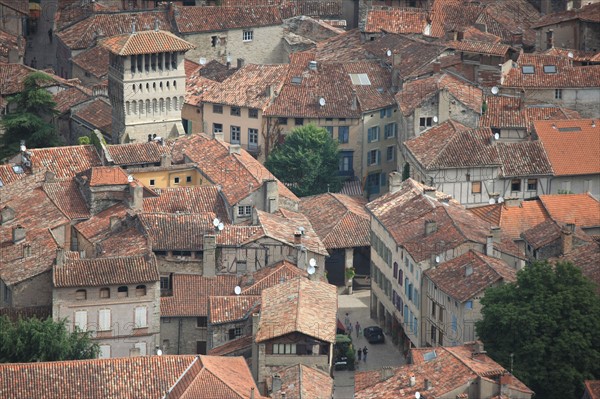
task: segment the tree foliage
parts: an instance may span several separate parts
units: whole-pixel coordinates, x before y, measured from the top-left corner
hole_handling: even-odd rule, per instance
[[[338,174],[339,159],[337,142],[333,140],[325,129],[310,125],[294,129],[286,138],[285,142],[274,149],[269,156],[265,165],[278,179],[287,184],[296,195],[301,196],[315,195],[329,191],[336,192],[341,188],[341,180]]]
[[[55,108],[56,104],[53,99],[52,94],[43,88],[44,84],[52,81],[51,77],[41,72],[33,72],[24,79],[24,90],[8,99],[9,109],[15,109],[0,120],[5,130],[4,134],[0,140],[0,159],[18,153],[21,140],[25,140],[28,147],[34,148],[59,146],[62,142],[50,120],[56,113]]]
[[[3,315],[0,319],[0,363],[22,363],[44,361],[74,360],[95,358],[98,354],[98,346],[90,340],[89,332],[84,333],[80,332],[69,333],[66,328],[65,321],[55,322],[50,318],[43,320],[36,318],[19,319],[15,323]]]
[[[481,301],[483,319],[477,323],[477,331],[491,357],[509,370],[511,353],[514,353],[514,374],[536,392],[536,397],[548,399],[577,398],[582,396],[584,379],[600,379],[600,297],[596,294],[594,285],[582,275],[580,270],[569,263],[558,263],[554,266],[546,262],[537,262],[518,272],[516,283],[488,289]]]

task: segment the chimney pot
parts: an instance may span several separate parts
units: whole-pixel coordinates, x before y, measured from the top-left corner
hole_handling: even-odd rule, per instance
[[[410,387],[414,387],[416,384],[416,378],[413,374],[413,376],[410,376],[409,381],[409,385]]]
[[[237,154],[239,155],[241,151],[241,146],[238,144],[230,144],[229,150],[229,154]]]
[[[24,241],[26,237],[26,230],[23,226],[19,225],[12,227],[12,233],[13,243],[18,243]]]
[[[299,231],[295,231],[294,236],[294,244],[299,245],[302,243],[302,233]]]
[[[388,182],[389,184],[389,191],[390,193],[394,193],[400,190],[402,183],[402,175],[398,172],[394,171],[389,174]]]
[[[570,252],[571,252],[573,245],[573,231],[571,231],[571,226],[567,225],[562,229],[561,230],[561,245],[562,255],[566,254]],[[574,225],[572,225],[573,227],[574,229]]]
[[[436,61],[432,63],[433,73],[440,73],[441,71],[441,63],[438,61]]]
[[[485,246],[486,256],[491,257],[493,257],[494,253],[494,249],[493,247],[494,241],[494,237],[492,234],[488,234],[486,238],[486,244]]]

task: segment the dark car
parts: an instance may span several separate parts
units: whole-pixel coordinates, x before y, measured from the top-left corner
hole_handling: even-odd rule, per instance
[[[379,327],[375,326],[372,326],[364,328],[363,332],[364,336],[369,343],[381,343],[385,342],[384,334],[382,329]]]

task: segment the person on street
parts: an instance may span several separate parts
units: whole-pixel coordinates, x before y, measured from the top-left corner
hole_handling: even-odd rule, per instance
[[[357,339],[359,337],[361,330],[360,332],[361,328],[360,323],[357,321],[355,325],[356,335]]]
[[[349,323],[347,333],[348,331],[348,336],[351,337],[352,332],[352,328],[353,328],[351,323]]]
[[[345,315],[344,324],[346,328],[347,329],[349,328],[347,327],[351,324],[350,320],[349,315],[347,312]]]
[[[362,355],[362,350],[363,349],[359,348],[357,354],[358,352],[358,359],[360,362]]]
[[[367,356],[368,350],[366,346],[363,349],[363,361],[366,362],[367,358]]]

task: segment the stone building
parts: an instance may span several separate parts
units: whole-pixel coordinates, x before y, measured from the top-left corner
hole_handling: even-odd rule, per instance
[[[536,47],[539,51],[555,47],[596,52],[600,50],[600,3],[591,4],[591,1],[585,1],[586,6],[579,8],[574,8],[563,11],[548,14],[539,19],[532,27],[536,32]]]
[[[185,134],[181,120],[181,111],[184,103],[185,87],[184,53],[195,46],[168,32],[159,30],[157,22],[155,31],[144,31],[115,36],[105,39],[102,44],[110,53],[109,82],[108,92],[112,107],[112,139],[113,143],[142,142],[155,135],[165,138],[177,137]]]

